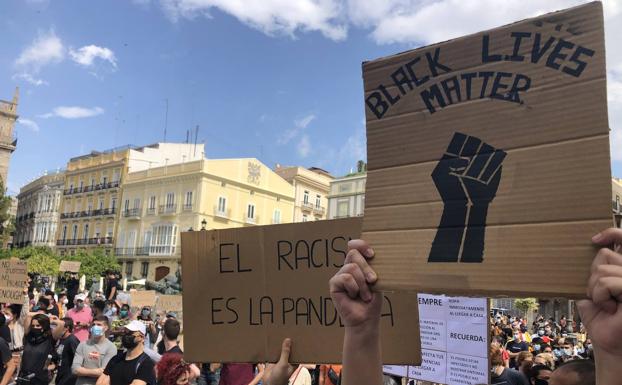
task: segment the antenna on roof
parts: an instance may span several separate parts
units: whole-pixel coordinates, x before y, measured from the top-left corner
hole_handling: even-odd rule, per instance
[[[167,130],[168,112],[168,98],[165,99],[166,104],[165,115],[164,135],[163,141],[166,142]]]
[[[199,125],[196,125],[195,130],[194,150],[194,155],[192,156],[196,157],[196,150],[198,135],[199,129]]]

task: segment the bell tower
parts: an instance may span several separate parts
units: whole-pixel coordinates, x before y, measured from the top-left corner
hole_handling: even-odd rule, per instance
[[[11,154],[16,150],[17,139],[14,136],[14,129],[15,123],[18,119],[17,110],[19,95],[19,88],[16,86],[12,101],[8,101],[0,100],[0,177],[5,189],[7,188],[7,178]]]

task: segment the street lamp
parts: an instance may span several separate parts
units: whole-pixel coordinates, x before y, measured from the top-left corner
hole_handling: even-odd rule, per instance
[[[207,222],[206,219],[203,219],[201,223],[202,227],[201,226],[201,231],[205,231],[206,229]]]

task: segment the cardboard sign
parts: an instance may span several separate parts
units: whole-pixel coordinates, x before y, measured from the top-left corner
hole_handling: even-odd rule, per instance
[[[421,334],[422,356],[422,365],[408,367],[408,377],[436,383],[454,385],[471,385],[489,383],[488,378],[490,372],[488,363],[489,331],[489,315],[488,302],[486,298],[447,297],[424,294],[419,294],[419,310]]]
[[[23,303],[23,291],[27,283],[27,262],[22,260],[12,258],[0,260],[0,303]]]
[[[279,357],[282,340],[287,337],[293,338],[291,362],[341,363],[344,330],[330,296],[328,282],[343,264],[347,251],[347,240],[360,237],[361,218],[350,219],[182,233],[183,302],[184,308],[185,358],[192,362],[275,362]],[[388,364],[406,364],[420,361],[418,318],[416,296],[412,293],[377,293],[383,296],[381,327],[384,361]]]
[[[81,266],[81,262],[77,261],[66,261],[64,260],[60,262],[59,271],[64,272],[79,272],[80,266]]]
[[[363,63],[367,128],[368,168],[363,236],[381,257],[373,260],[380,288],[435,293],[483,294],[488,296],[511,295],[583,297],[595,250],[591,242],[592,235],[612,225],[610,166],[602,3],[596,2],[512,24],[507,26]]]
[[[156,303],[156,292],[153,290],[143,290],[139,291],[130,291],[130,305],[133,307],[141,307],[145,306],[154,307]]]
[[[157,305],[158,309],[168,311],[177,312],[182,311],[183,307],[182,306],[182,295],[165,295],[161,294],[158,296]]]

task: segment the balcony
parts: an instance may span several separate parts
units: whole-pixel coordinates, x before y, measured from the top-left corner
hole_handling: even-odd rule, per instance
[[[315,215],[322,216],[325,214],[325,208],[320,206],[314,206],[313,208],[313,212]]]
[[[140,247],[136,248],[116,248],[113,253],[117,256],[148,256],[149,254],[149,247]]]
[[[258,218],[257,216],[251,217],[246,216],[245,220],[247,224],[256,224],[258,222]]]
[[[159,208],[159,214],[164,215],[168,215],[175,214],[177,210],[177,205],[175,204],[168,204],[164,205],[160,205]]]
[[[301,209],[304,211],[308,211],[309,212],[313,211],[314,207],[314,205],[313,204],[309,202],[304,202],[304,201],[299,205],[301,205]]]
[[[131,208],[133,209],[128,209],[123,211],[123,217],[130,219],[134,219],[136,220],[140,219],[141,213],[142,212],[141,208]]]
[[[78,194],[86,192],[96,191],[117,188],[121,185],[119,181],[112,181],[114,182],[101,183],[101,184],[85,186],[66,189],[64,190],[63,195],[69,195]]]
[[[93,238],[89,238],[88,240],[88,244],[91,245],[109,245],[113,244],[113,237],[97,237]]]
[[[185,211],[192,211],[193,207],[192,203],[188,204],[184,204],[182,208],[184,212]]]
[[[146,210],[146,215],[155,215],[156,211],[156,208],[154,207],[148,207]]]
[[[117,212],[115,208],[108,208],[106,209],[101,209],[82,211],[75,212],[61,213],[60,219],[71,219],[88,217],[103,216],[108,216],[113,215]]]
[[[220,209],[216,206],[214,206],[214,217],[216,218],[225,219],[229,219],[231,215],[231,210],[226,208],[222,210]]]

